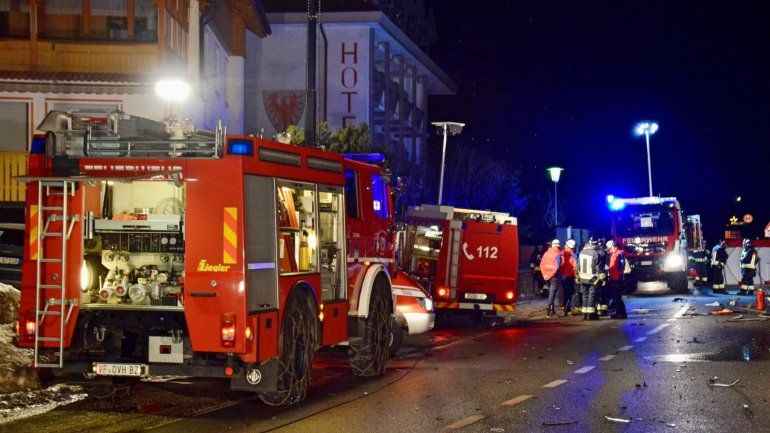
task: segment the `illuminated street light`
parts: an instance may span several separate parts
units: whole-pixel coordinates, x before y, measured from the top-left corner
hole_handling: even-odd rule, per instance
[[[443,194],[443,185],[445,166],[445,159],[447,140],[448,135],[459,135],[464,127],[466,123],[452,122],[432,122],[432,125],[436,127],[438,133],[443,134],[443,139],[441,163],[438,198],[438,205],[441,205]]]
[[[546,169],[551,180],[554,184],[554,227],[558,226],[558,199],[557,186],[561,176],[561,174],[564,169],[560,167],[553,166]]]
[[[185,102],[191,93],[191,88],[189,83],[181,79],[174,78],[170,79],[162,79],[156,82],[155,87],[155,93],[160,99],[168,103],[177,103],[177,104]]]
[[[646,143],[648,174],[649,196],[652,198],[653,194],[651,168],[650,143],[650,136],[656,133],[660,126],[655,122],[651,122],[645,121],[637,124],[634,131],[637,136],[644,136]]]

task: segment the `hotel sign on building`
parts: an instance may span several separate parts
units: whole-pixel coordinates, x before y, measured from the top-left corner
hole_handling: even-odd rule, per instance
[[[428,95],[454,94],[455,85],[445,73],[382,12],[335,12],[322,14],[317,48],[318,58],[317,65],[318,119],[327,122],[332,130],[364,123],[369,125],[374,145],[385,145],[404,151],[414,162],[420,162],[428,132]],[[303,126],[306,113],[306,16],[300,13],[268,14],[272,30],[272,37],[264,39],[249,38],[247,42],[245,131],[272,136],[292,124]]]

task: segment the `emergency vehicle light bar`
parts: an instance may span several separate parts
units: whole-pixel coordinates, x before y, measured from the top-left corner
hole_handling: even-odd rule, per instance
[[[669,203],[678,204],[676,197],[649,197],[627,198],[621,198],[612,196],[608,196],[607,199],[611,209],[618,210],[622,209],[626,205],[653,205]]]

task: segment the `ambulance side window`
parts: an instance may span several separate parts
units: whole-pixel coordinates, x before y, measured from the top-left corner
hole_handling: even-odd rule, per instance
[[[358,197],[358,181],[356,173],[352,170],[345,170],[345,193],[346,215],[350,218],[359,218]]]

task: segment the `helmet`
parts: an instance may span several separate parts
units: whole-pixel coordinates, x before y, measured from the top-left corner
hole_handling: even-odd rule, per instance
[[[560,246],[560,242],[559,239],[555,239],[551,241],[551,245],[552,247],[554,246],[558,247]]]
[[[742,243],[744,248],[745,247],[750,247],[751,245],[751,240],[747,238],[742,240],[744,241]]]
[[[576,247],[576,243],[574,239],[569,239],[568,241],[567,239],[565,246],[568,248],[573,249]]]
[[[612,240],[608,240],[605,245],[607,249],[610,249],[614,247],[615,245],[614,241]]]

